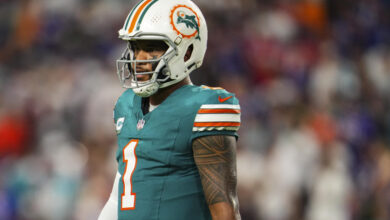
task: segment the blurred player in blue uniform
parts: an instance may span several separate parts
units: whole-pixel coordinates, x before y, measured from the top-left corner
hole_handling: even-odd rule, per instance
[[[240,125],[240,106],[234,95],[221,88],[214,88],[193,85],[189,77],[190,72],[202,65],[207,45],[207,27],[205,19],[198,7],[191,0],[145,0],[138,3],[130,12],[126,19],[123,27],[119,32],[119,37],[127,42],[127,46],[122,56],[117,62],[117,72],[123,86],[127,89],[117,101],[114,111],[114,118],[118,140],[118,149],[116,155],[118,170],[111,195],[99,216],[99,220],[127,219],[144,220],[215,220],[240,219],[236,189],[236,147],[237,131]]]

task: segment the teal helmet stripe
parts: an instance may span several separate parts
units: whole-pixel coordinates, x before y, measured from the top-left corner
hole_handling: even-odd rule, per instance
[[[156,3],[158,0],[154,0],[149,4],[147,6],[143,11],[139,20],[138,21],[136,28],[137,32],[140,28],[140,26],[144,17],[146,13],[152,5]]]
[[[130,13],[130,14],[127,19],[125,25],[125,30],[129,29],[128,28],[128,24],[130,20],[130,19],[132,16],[134,12],[143,1],[141,1],[137,3],[135,7],[134,7]]]

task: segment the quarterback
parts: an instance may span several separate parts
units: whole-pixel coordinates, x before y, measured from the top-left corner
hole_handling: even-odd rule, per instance
[[[114,109],[114,115],[118,144],[116,155],[118,169],[111,194],[100,214],[99,220],[228,220],[236,220],[240,219],[236,189],[236,147],[237,131],[240,125],[240,107],[235,95],[221,88],[213,88],[193,85],[189,77],[190,73],[202,65],[207,45],[207,27],[205,19],[198,7],[191,0],[144,0],[135,5],[128,15],[123,26],[119,31],[119,37],[127,43],[124,53],[117,61],[117,72],[123,87],[128,88],[119,98]]]

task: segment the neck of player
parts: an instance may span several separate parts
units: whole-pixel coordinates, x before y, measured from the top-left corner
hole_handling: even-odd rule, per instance
[[[181,81],[177,83],[172,85],[165,88],[160,89],[154,94],[149,98],[150,104],[154,105],[158,105],[162,103],[168,96],[176,90],[180,88],[185,85],[191,85],[192,83],[189,77],[186,77]]]

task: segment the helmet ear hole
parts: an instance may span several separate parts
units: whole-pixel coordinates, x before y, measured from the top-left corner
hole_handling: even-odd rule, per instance
[[[193,44],[191,44],[188,48],[185,54],[184,59],[185,62],[189,60],[191,57],[193,50]]]

